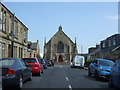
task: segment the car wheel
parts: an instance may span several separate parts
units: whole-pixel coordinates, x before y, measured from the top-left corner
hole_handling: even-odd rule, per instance
[[[41,76],[41,70],[38,74],[38,76]]]
[[[97,70],[95,73],[95,79],[98,80],[99,80],[99,76]]]
[[[108,82],[108,86],[111,88],[113,88],[114,87],[112,82],[112,78],[110,77]]]
[[[31,81],[32,79],[32,71],[31,74],[29,78],[28,77],[28,81]]]
[[[91,76],[92,74],[90,71],[90,69],[88,69],[88,76]]]
[[[41,73],[43,74],[44,73],[43,69]]]
[[[22,76],[20,76],[18,85],[16,86],[17,90],[21,90],[21,89],[23,86],[23,80]]]

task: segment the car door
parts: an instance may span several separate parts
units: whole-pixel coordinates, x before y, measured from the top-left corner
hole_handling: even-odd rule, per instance
[[[92,73],[94,73],[94,68],[95,68],[94,64],[96,60],[94,60],[90,65],[91,74]]]
[[[24,61],[21,59],[20,58],[20,62],[22,69],[23,79],[24,81],[28,79],[29,78],[31,73],[31,69],[26,66]]]
[[[117,60],[116,66],[117,70],[116,71],[116,80],[117,84],[116,82],[118,88],[119,86],[120,88],[120,59],[118,62]]]
[[[95,60],[93,63],[93,74],[95,74],[96,69],[97,71],[98,65],[98,60]]]

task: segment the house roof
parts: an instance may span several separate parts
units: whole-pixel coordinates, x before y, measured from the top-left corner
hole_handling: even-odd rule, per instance
[[[35,50],[37,50],[37,42],[35,43],[31,43],[30,49]]]

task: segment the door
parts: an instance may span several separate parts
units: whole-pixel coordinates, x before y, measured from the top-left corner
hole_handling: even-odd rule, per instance
[[[60,55],[58,58],[59,63],[60,62],[63,62],[63,57]]]

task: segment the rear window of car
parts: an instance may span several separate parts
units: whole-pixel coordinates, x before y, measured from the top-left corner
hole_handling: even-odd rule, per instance
[[[1,59],[0,62],[0,67],[8,67],[14,65],[15,61],[16,60],[8,59]]]
[[[36,63],[37,62],[36,59],[32,58],[24,58],[26,59],[22,59],[27,63]]]
[[[114,62],[113,61],[103,60],[99,60],[99,65],[104,66],[111,66],[111,68],[114,64]]]

